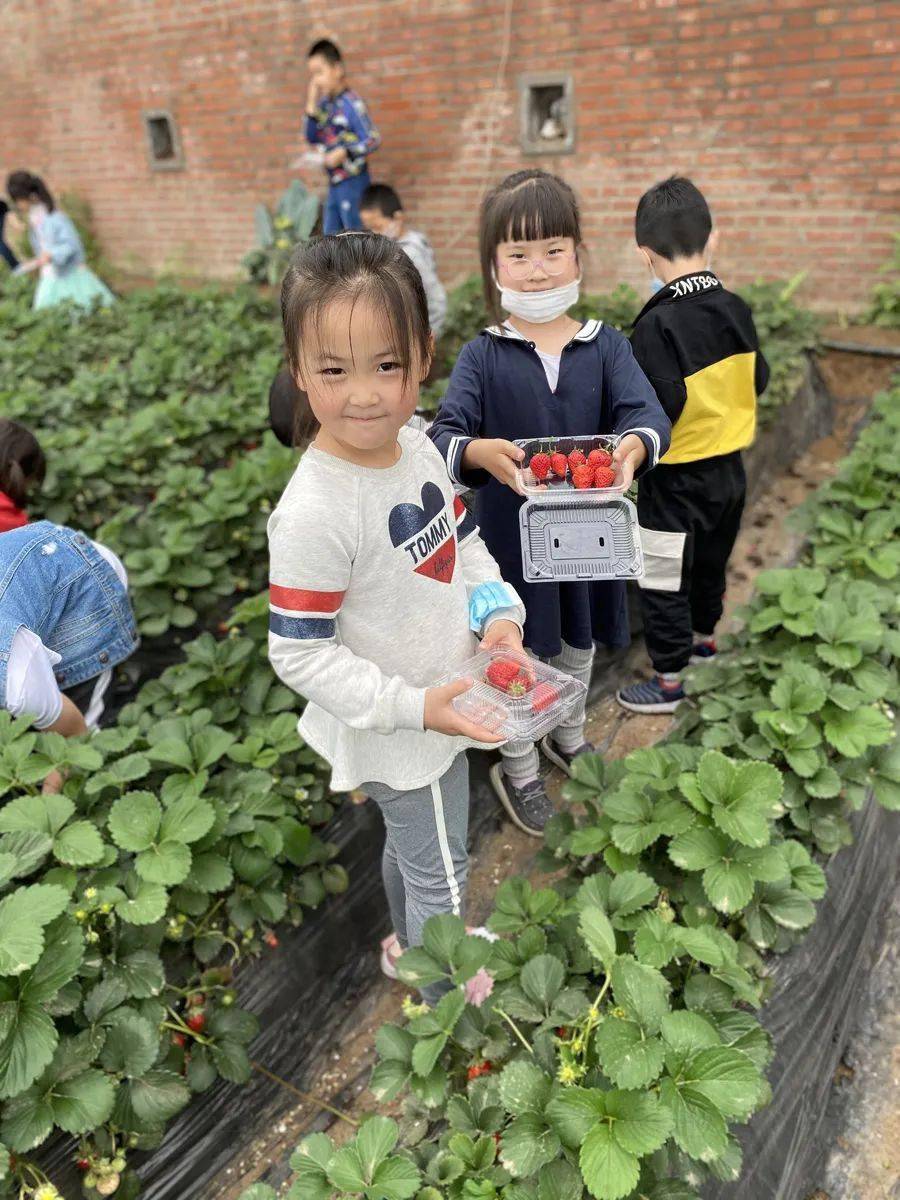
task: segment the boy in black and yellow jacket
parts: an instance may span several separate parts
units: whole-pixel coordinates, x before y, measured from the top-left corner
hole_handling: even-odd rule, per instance
[[[618,691],[618,701],[633,712],[671,712],[684,697],[679,675],[690,661],[715,654],[714,630],[722,612],[727,565],[739,528],[746,493],[741,450],[751,444],[755,433],[757,398],[768,384],[768,366],[761,353],[750,309],[741,298],[725,289],[708,267],[714,237],[709,207],[699,190],[686,178],[673,177],[652,187],[640,200],[636,215],[636,241],[659,286],[636,320],[631,338],[635,358],[649,379],[673,427],[670,447],[658,466],[639,482],[638,509],[646,572],[640,582],[645,639],[656,676]]]

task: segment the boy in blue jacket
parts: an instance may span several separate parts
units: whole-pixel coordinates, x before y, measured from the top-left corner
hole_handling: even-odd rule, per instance
[[[368,158],[380,145],[380,137],[370,118],[365,103],[346,83],[346,73],[340,50],[333,42],[323,38],[313,44],[307,57],[310,77],[307,97],[305,135],[310,145],[324,147],[323,163],[329,179],[329,190],[324,213],[324,234],[330,234],[362,228],[359,208],[361,196],[369,185]]]

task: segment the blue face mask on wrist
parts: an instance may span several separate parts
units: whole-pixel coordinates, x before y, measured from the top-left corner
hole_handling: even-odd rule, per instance
[[[665,286],[665,283],[659,277],[654,275],[650,281],[650,295],[653,296]]]

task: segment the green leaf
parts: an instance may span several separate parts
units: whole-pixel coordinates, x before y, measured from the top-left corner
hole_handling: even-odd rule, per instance
[[[58,1033],[53,1021],[41,1005],[21,998],[18,1002],[8,1001],[0,1002],[0,1099],[16,1096],[30,1086],[50,1062],[58,1044]]]
[[[583,1182],[579,1171],[570,1163],[562,1159],[558,1159],[548,1164],[540,1170],[538,1181],[538,1200],[582,1200],[583,1190]]]
[[[605,1099],[606,1113],[613,1119],[612,1130],[613,1137],[622,1149],[637,1156],[648,1155],[660,1148],[666,1141],[672,1129],[673,1119],[671,1114],[654,1096],[634,1091],[617,1091],[606,1094]]]
[[[116,912],[123,921],[135,925],[147,925],[155,923],[164,915],[168,900],[166,889],[160,884],[141,880],[133,896],[118,900],[115,905]]]
[[[418,1169],[407,1158],[396,1155],[379,1164],[370,1185],[366,1190],[367,1200],[406,1200],[415,1195],[419,1188],[421,1179]]]
[[[125,981],[118,977],[107,977],[99,982],[90,990],[84,1002],[84,1014],[87,1021],[93,1024],[97,1022],[104,1016],[122,1005],[127,996],[127,987]]]
[[[429,984],[437,982],[446,978],[446,970],[429,954],[422,947],[413,947],[406,950],[397,961],[397,972],[399,980],[406,984],[420,989]]]
[[[44,948],[44,928],[68,906],[68,894],[60,886],[37,884],[17,889],[0,901],[0,975],[19,975],[37,962]]]
[[[126,851],[137,852],[147,850],[153,843],[158,832],[162,811],[161,807],[155,796],[148,792],[136,791],[125,794],[112,805],[108,819],[108,827],[115,844]]]
[[[590,1130],[605,1114],[604,1094],[598,1090],[587,1089],[579,1087],[568,1087],[561,1094],[554,1097],[549,1103],[546,1110],[547,1117],[563,1143],[571,1149],[575,1149],[579,1147]]]
[[[694,959],[707,965],[714,966],[719,966],[726,960],[721,946],[711,929],[702,926],[697,928],[679,928],[676,935],[679,942],[686,952]]]
[[[388,1118],[376,1115],[368,1118],[360,1125],[356,1140],[356,1149],[364,1175],[369,1179],[373,1178],[376,1167],[389,1156],[397,1142],[399,1134],[397,1124]]]
[[[824,732],[827,741],[844,757],[853,758],[861,756],[868,747],[890,742],[894,735],[892,723],[887,716],[874,706],[861,707],[851,713],[830,704],[824,711]]]
[[[448,913],[430,918],[424,924],[422,945],[437,963],[452,963],[456,948],[465,937],[465,928],[461,919]]]
[[[54,1120],[52,1106],[39,1089],[32,1088],[17,1096],[4,1106],[0,1134],[11,1149],[19,1153],[26,1153],[43,1143],[52,1131]]]
[[[396,1060],[408,1065],[411,1061],[412,1050],[415,1040],[408,1030],[392,1024],[385,1024],[380,1027],[375,1036],[375,1043],[376,1051],[382,1059]]]
[[[507,1111],[515,1116],[531,1111],[542,1111],[548,1099],[551,1087],[551,1081],[538,1066],[529,1062],[518,1060],[507,1064],[500,1077],[500,1099]]]
[[[55,1083],[52,1090],[52,1109],[55,1123],[66,1132],[73,1135],[87,1133],[103,1125],[111,1114],[115,1098],[115,1082],[101,1071],[90,1068],[71,1079]]]
[[[699,871],[721,861],[728,847],[728,840],[716,830],[697,826],[672,840],[668,849],[669,856],[675,865],[689,871]]]
[[[117,1015],[109,1030],[101,1056],[102,1065],[110,1072],[131,1077],[141,1077],[151,1068],[157,1058],[159,1047],[158,1035],[148,1020],[131,1011],[126,1010]]]
[[[369,1088],[377,1101],[387,1103],[395,1099],[407,1085],[410,1078],[411,1066],[398,1060],[386,1059],[375,1066],[370,1077]]]
[[[646,1033],[654,1034],[659,1031],[663,1017],[669,1011],[668,996],[670,985],[663,975],[653,968],[644,965],[629,956],[619,956],[611,968],[612,988],[616,1003],[623,1008],[628,1016],[641,1026]]]
[[[738,1119],[747,1119],[760,1097],[761,1074],[750,1058],[741,1051],[726,1047],[711,1047],[701,1051],[684,1066],[683,1074],[692,1091],[706,1097],[722,1114]]]
[[[586,1186],[596,1200],[620,1200],[631,1192],[637,1184],[639,1173],[639,1163],[636,1156],[623,1149],[614,1137],[611,1128],[605,1124],[597,1124],[587,1135],[582,1145],[579,1157],[579,1163]]]
[[[35,1003],[49,1003],[65,985],[74,979],[84,956],[84,941],[81,929],[72,918],[63,915],[46,927],[43,953],[34,967],[20,979],[20,994]]]
[[[158,1126],[164,1124],[186,1106],[190,1099],[190,1091],[179,1076],[167,1070],[151,1070],[140,1079],[133,1079],[130,1084],[130,1099],[133,1110],[138,1120],[151,1126]]]
[[[556,1157],[561,1149],[557,1134],[546,1126],[543,1116],[532,1113],[527,1113],[514,1119],[503,1132],[500,1148],[500,1160],[510,1173],[520,1178],[529,1176]]]
[[[608,968],[616,956],[616,937],[608,917],[598,907],[590,906],[582,909],[579,919],[579,929],[586,944],[594,958]]]
[[[327,1169],[327,1176],[330,1181],[339,1191],[355,1193],[364,1192],[367,1184],[358,1155],[354,1146],[350,1145],[344,1147],[336,1152]]]
[[[661,968],[667,965],[679,950],[672,922],[666,921],[658,912],[650,911],[642,914],[641,924],[634,933],[634,947],[636,956],[640,962],[652,967]]]
[[[638,871],[625,871],[614,878],[610,886],[609,895],[609,910],[617,915],[626,915],[652,903],[657,898],[658,886],[651,877]]]
[[[597,1030],[595,1037],[595,1045],[600,1063],[605,1073],[619,1088],[644,1088],[658,1077],[663,1067],[664,1053],[663,1045],[658,1037],[646,1035],[636,1022],[607,1015]]]
[[[703,874],[703,887],[710,901],[716,909],[728,915],[738,912],[746,906],[752,898],[754,887],[753,879],[748,868],[737,861],[723,862],[710,865]]]
[[[417,1040],[412,1052],[412,1067],[416,1075],[423,1077],[429,1076],[434,1068],[440,1055],[447,1043],[447,1033],[439,1033],[428,1037]]]
[[[142,879],[151,884],[162,884],[173,886],[183,882],[189,875],[191,864],[191,853],[188,847],[181,842],[170,839],[155,844],[138,854],[135,860],[135,869]]]
[[[725,1119],[716,1106],[704,1095],[687,1086],[678,1086],[671,1078],[663,1078],[660,1087],[660,1099],[673,1115],[673,1137],[678,1146],[691,1157],[704,1161],[717,1157],[724,1152],[728,1141],[728,1133]]]
[[[664,1018],[661,1031],[664,1042],[678,1057],[681,1062],[690,1058],[701,1050],[720,1044],[720,1037],[712,1023],[700,1014],[683,1010],[670,1013]]]
[[[98,863],[103,856],[104,848],[101,836],[95,825],[89,821],[81,820],[66,826],[56,837],[53,844],[53,855],[59,861],[70,866],[88,866]]]
[[[562,989],[565,979],[565,970],[559,959],[549,954],[543,954],[532,958],[521,971],[521,986],[526,995],[537,1004],[548,1009]]]
[[[0,810],[0,833],[19,831],[35,831],[44,833],[54,837],[74,813],[75,807],[72,801],[63,794],[49,795],[39,794],[19,797],[8,802]]]
[[[163,814],[159,830],[159,840],[164,841],[168,839],[189,844],[199,840],[209,831],[215,821],[215,811],[211,804],[199,797],[188,794],[174,801]]]

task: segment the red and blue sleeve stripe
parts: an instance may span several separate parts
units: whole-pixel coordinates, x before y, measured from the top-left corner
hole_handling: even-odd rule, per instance
[[[454,499],[454,511],[456,519],[457,539],[460,543],[473,533],[479,531],[473,514],[466,507],[461,498],[457,495]]]
[[[341,591],[316,591],[292,588],[270,583],[270,603],[269,630],[278,636],[296,640],[330,639],[335,634],[335,618],[340,609],[345,593]]]

